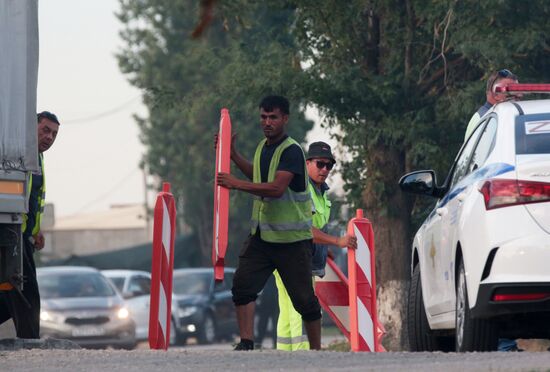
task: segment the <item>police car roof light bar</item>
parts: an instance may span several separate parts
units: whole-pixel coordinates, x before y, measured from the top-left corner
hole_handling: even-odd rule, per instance
[[[495,92],[500,93],[513,93],[517,92],[528,93],[550,93],[550,84],[509,84],[501,86],[495,86]]]

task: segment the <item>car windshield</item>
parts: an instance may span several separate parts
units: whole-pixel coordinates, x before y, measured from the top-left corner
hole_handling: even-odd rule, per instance
[[[87,297],[107,297],[115,295],[115,291],[105,278],[100,273],[84,273],[50,273],[38,275],[38,281],[41,297],[45,299],[62,298]]]
[[[173,293],[180,295],[207,294],[210,288],[210,284],[212,280],[212,273],[188,272],[190,273],[179,273],[174,275],[173,286]]]
[[[125,278],[123,277],[108,277],[121,293],[123,290]]]

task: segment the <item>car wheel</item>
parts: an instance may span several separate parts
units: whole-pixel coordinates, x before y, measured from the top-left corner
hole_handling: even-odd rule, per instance
[[[433,351],[437,350],[437,339],[433,331],[430,329],[425,310],[422,293],[420,270],[420,265],[416,265],[414,269],[409,292],[407,308],[407,321],[409,341],[410,351]]]
[[[487,319],[472,319],[469,306],[464,264],[461,260],[459,268],[456,293],[456,352],[477,351],[493,351],[497,349],[498,339],[498,334],[495,322]]]
[[[200,344],[210,344],[214,342],[216,338],[216,326],[212,315],[207,313],[205,316],[198,335],[198,340]]]

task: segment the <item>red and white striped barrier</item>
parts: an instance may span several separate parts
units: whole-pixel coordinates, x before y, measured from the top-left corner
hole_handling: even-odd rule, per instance
[[[214,208],[212,260],[214,268],[215,281],[223,281],[224,277],[224,262],[228,241],[229,198],[229,189],[217,185],[217,176],[219,172],[230,173],[231,124],[229,112],[225,107],[221,111],[220,125],[217,144],[216,145],[216,160],[214,190]]]
[[[348,233],[357,238],[357,250],[348,249],[349,302],[350,306],[350,343],[352,351],[385,351],[381,344],[381,340],[385,332],[382,325],[378,323],[376,300],[375,257],[374,235],[372,225],[368,219],[364,218],[362,210],[357,210],[357,215],[348,224]]]
[[[374,264],[374,236],[370,221],[364,218],[360,209],[355,217],[348,223],[348,233],[357,237],[358,243],[357,250],[348,249],[348,263],[349,279],[345,276],[332,259],[328,257],[324,278],[315,277],[315,291],[321,305],[348,339],[353,351],[386,351],[381,344],[381,340],[386,331],[378,321],[376,307],[376,286]]]
[[[174,198],[170,191],[170,183],[163,183],[163,191],[158,194],[155,207],[154,214],[153,249],[152,258],[150,306],[149,337],[149,344],[151,349],[162,349],[167,350],[169,345],[170,333],[172,288],[174,255],[175,219],[176,212]]]
[[[321,306],[329,315],[337,326],[348,340],[350,339],[349,303],[348,286],[348,280],[332,259],[328,256],[325,271],[325,275],[323,278],[315,277],[315,291]]]

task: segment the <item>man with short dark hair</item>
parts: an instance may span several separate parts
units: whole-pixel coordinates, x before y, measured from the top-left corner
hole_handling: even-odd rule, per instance
[[[265,137],[258,145],[252,163],[245,159],[236,149],[233,140],[231,147],[231,159],[251,181],[241,180],[229,174],[218,173],[218,185],[250,193],[254,196],[250,235],[240,253],[238,266],[234,277],[232,292],[237,314],[241,340],[234,350],[252,350],[254,346],[253,339],[253,332],[255,301],[259,293],[274,270],[279,272],[295,307],[304,321],[311,349],[320,349],[321,327],[321,315],[320,306],[314,292],[311,277],[312,221],[311,212],[312,208],[310,195],[307,187],[308,183],[304,152],[298,143],[287,135],[286,131],[289,115],[289,104],[286,98],[279,96],[267,96],[259,104],[261,126]]]
[[[44,248],[44,237],[40,230],[41,218],[44,210],[46,189],[44,169],[43,152],[47,151],[53,144],[56,138],[60,124],[56,114],[45,111],[37,114],[37,132],[40,172],[33,173],[29,179],[27,191],[29,195],[29,206],[28,213],[24,215],[22,227],[23,245],[23,275],[25,280],[23,284],[23,290],[21,294],[14,290],[6,292],[0,292],[0,325],[12,317],[16,330],[17,338],[39,338],[40,322],[40,297],[36,275],[36,267],[33,256],[34,251]]]
[[[513,83],[518,83],[518,79],[517,76],[507,69],[503,69],[491,74],[487,81],[486,90],[486,101],[484,105],[482,105],[472,117],[468,123],[465,135],[465,141],[469,137],[476,127],[482,117],[497,103],[513,99],[519,99],[519,96],[512,96],[501,93],[497,93],[495,89],[498,86],[502,86]]]

